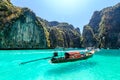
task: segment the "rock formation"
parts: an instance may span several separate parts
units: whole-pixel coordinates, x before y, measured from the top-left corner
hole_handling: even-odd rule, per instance
[[[46,38],[44,29],[40,22],[38,20],[33,12],[26,8],[21,9],[21,8],[13,6],[10,2],[9,0],[1,0],[0,3],[0,26],[1,24],[0,29],[0,48],[46,48],[48,47]]]
[[[83,35],[83,42],[82,42],[84,47],[88,47],[89,46],[94,47],[109,48],[120,48],[120,3],[118,3],[118,4],[112,7],[108,7],[103,9],[104,10],[99,11],[95,11],[88,25],[84,26]]]
[[[0,3],[0,48],[3,49],[11,49],[11,48],[15,49],[19,49],[24,48],[24,49],[29,48],[47,48],[64,47],[79,47],[81,46],[80,41],[80,32],[78,28],[76,29],[71,25],[70,25],[67,23],[60,23],[56,21],[48,22],[47,20],[43,20],[43,19],[36,16],[30,9],[26,8],[21,8],[14,6],[10,3],[10,0],[1,0]]]
[[[62,23],[55,21],[53,21],[49,22],[40,18],[39,19],[42,25],[46,26],[49,36],[50,43],[50,47],[54,48],[57,47],[67,47],[65,48],[74,47],[79,47],[80,49],[81,45],[81,36],[80,29],[78,28],[74,28],[73,25],[66,23]]]

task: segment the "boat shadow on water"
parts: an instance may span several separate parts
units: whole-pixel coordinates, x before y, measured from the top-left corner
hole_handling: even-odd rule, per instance
[[[73,72],[78,71],[86,70],[93,67],[97,65],[97,62],[88,61],[84,61],[78,62],[79,61],[76,62],[66,63],[54,65],[56,67],[54,67],[50,69],[46,72],[46,75],[52,75],[50,76],[55,75],[56,75],[64,73],[69,73]],[[59,65],[59,66],[58,67],[58,65]]]

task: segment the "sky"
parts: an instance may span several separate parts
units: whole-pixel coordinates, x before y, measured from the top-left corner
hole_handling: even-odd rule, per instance
[[[120,0],[11,0],[11,1],[15,6],[24,7],[28,7],[30,9],[38,16],[49,21],[68,22],[67,23],[71,24],[75,27],[79,27],[81,30],[82,31],[84,25],[88,24],[95,10],[99,11],[104,8],[106,7],[113,6],[118,3],[120,2]]]

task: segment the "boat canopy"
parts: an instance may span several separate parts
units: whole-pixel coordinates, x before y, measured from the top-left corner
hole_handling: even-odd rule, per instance
[[[66,52],[65,54],[65,58],[80,58],[81,56],[80,52],[76,52],[78,51],[74,52]]]

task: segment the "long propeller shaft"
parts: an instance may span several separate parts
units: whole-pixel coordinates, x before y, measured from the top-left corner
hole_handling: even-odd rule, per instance
[[[41,60],[49,59],[53,57],[45,57],[47,58],[43,58],[32,60],[24,62],[21,62],[20,65],[22,65],[33,62]]]

